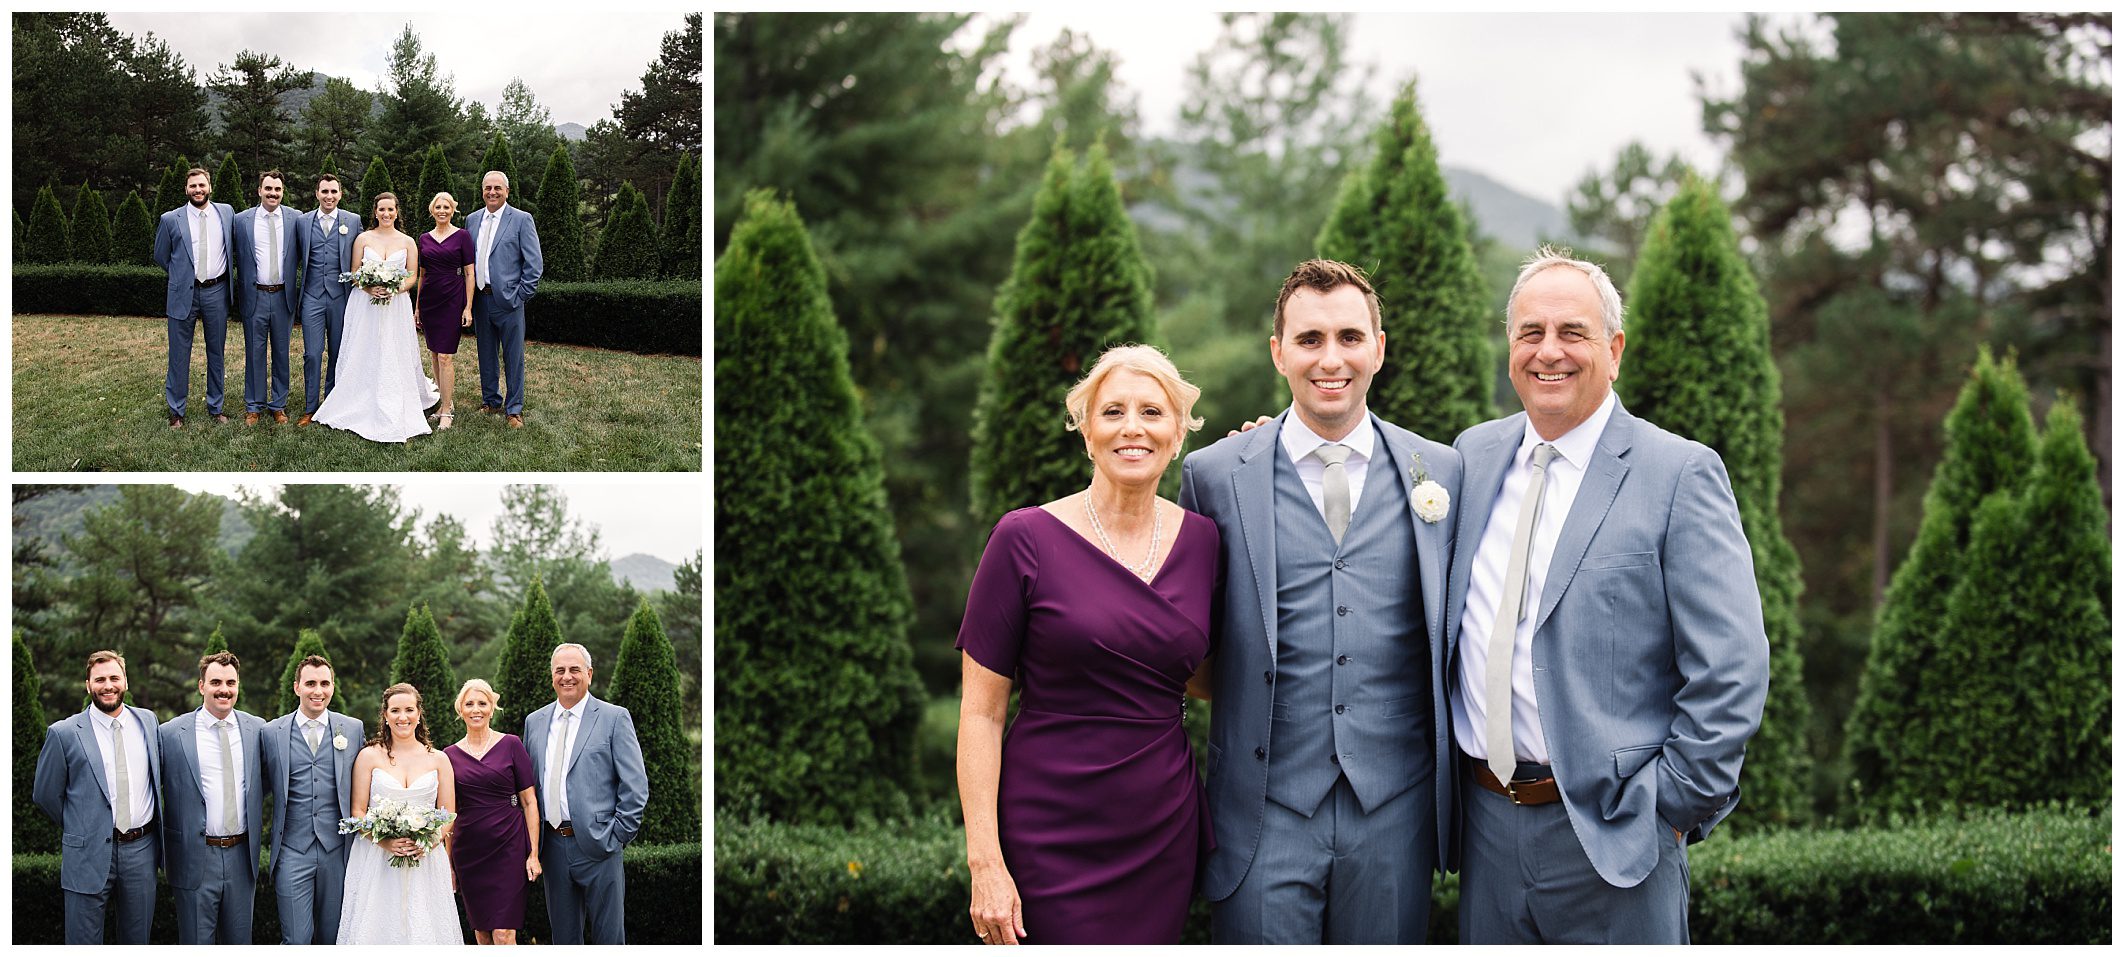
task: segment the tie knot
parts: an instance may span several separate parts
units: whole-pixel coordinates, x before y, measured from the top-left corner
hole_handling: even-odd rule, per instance
[[[1353,451],[1350,447],[1335,443],[1328,443],[1319,447],[1314,454],[1329,466],[1340,465],[1344,463]]]
[[[213,726],[218,729],[225,729],[230,726],[230,721],[227,719],[222,719],[215,722]]]
[[[1557,455],[1558,451],[1552,444],[1542,443],[1535,447],[1532,454],[1532,462],[1535,468],[1545,469]]]

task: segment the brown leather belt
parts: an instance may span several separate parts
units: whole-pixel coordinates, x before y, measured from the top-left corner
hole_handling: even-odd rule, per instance
[[[153,821],[129,831],[114,831],[114,842],[120,844],[130,843],[147,835],[153,828]]]
[[[234,847],[243,842],[244,838],[241,834],[223,837],[209,836],[204,837],[205,843],[209,846],[223,848]]]
[[[560,836],[573,838],[574,832],[571,822],[564,821],[558,827],[547,825],[548,830]]]
[[[254,283],[254,286],[257,290],[270,293],[277,293],[285,290],[285,284],[260,284]]]
[[[1531,781],[1500,782],[1487,765],[1470,757],[1468,761],[1479,785],[1489,791],[1508,797],[1516,805],[1540,805],[1560,801],[1560,792],[1554,776]]]
[[[204,281],[195,281],[195,288],[207,288],[221,283],[226,277],[226,272],[222,276],[218,276],[212,279]]]

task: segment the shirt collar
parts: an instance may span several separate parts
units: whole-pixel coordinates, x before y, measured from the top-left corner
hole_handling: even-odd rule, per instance
[[[1294,463],[1302,460],[1330,441],[1321,437],[1306,425],[1293,406],[1286,414],[1279,438],[1286,452]],[[1360,426],[1338,442],[1352,449],[1352,458],[1368,462],[1374,451],[1376,434],[1368,412]]]
[[[199,717],[198,721],[205,723],[201,726],[212,727],[218,721],[225,720],[234,725],[236,713],[233,709],[227,719],[216,719],[203,704],[197,710]]]
[[[555,719],[557,720],[560,712],[567,712],[573,714],[575,719],[579,720],[583,718],[587,704],[592,700],[590,694],[586,694],[573,708],[561,706],[555,701],[556,711]]]
[[[1544,440],[1530,423],[1524,431],[1522,442],[1515,456],[1515,467],[1530,461],[1533,448],[1545,442],[1554,446],[1559,456],[1582,473],[1589,468],[1591,457],[1617,405],[1616,395],[1611,389],[1595,412],[1584,421],[1554,441]]]

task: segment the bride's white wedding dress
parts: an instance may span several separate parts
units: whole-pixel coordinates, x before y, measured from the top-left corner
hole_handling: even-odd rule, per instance
[[[463,944],[451,882],[451,861],[441,845],[428,852],[418,867],[391,867],[390,854],[363,836],[348,835],[350,846],[337,944]],[[393,799],[417,807],[435,807],[440,784],[438,772],[432,770],[415,779],[411,788],[400,787],[395,779],[381,768],[374,768],[370,779],[370,805]]]
[[[349,289],[343,319],[342,352],[336,361],[335,385],[313,417],[317,423],[354,432],[376,442],[399,442],[431,432],[424,411],[440,399],[435,383],[424,374],[421,363],[419,334],[415,330],[413,297],[405,292],[393,296],[388,304],[376,306],[362,288]],[[372,245],[364,250],[363,265],[386,261],[404,268],[407,256],[403,249],[380,258]]]

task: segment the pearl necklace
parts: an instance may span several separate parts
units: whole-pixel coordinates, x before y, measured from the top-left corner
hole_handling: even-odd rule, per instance
[[[1121,557],[1109,538],[1100,520],[1093,504],[1091,491],[1087,490],[1084,494],[1085,510],[1093,530],[1105,550],[1117,563],[1121,564],[1137,577],[1146,581],[1152,577],[1149,572],[1157,556],[1162,527],[1162,510],[1153,503],[1154,520],[1148,552],[1141,563],[1131,566]]]

